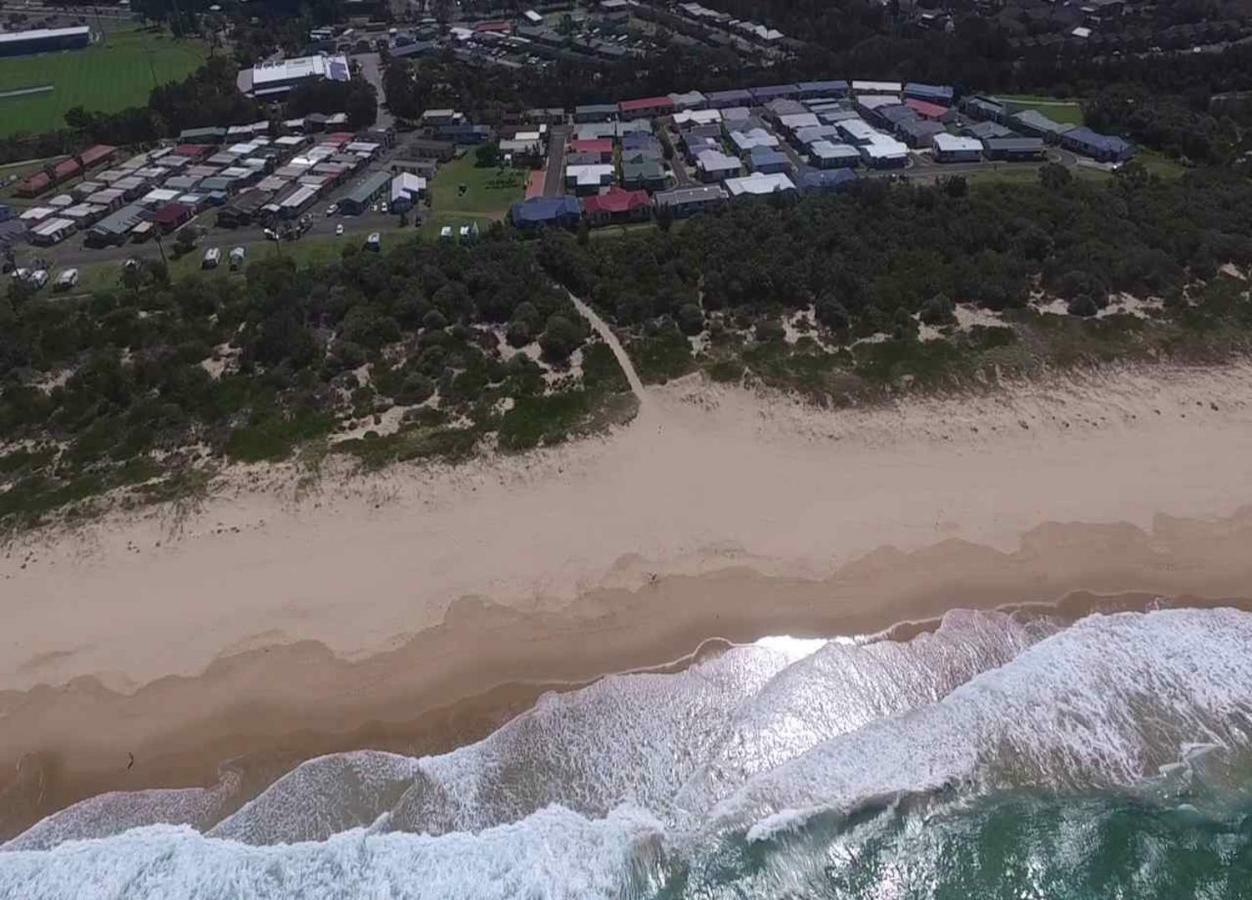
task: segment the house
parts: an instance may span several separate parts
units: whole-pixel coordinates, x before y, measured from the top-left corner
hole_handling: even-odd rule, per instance
[[[423,177],[407,173],[400,173],[392,178],[390,189],[390,211],[396,213],[403,213],[412,209],[426,193],[427,187],[427,181]]]
[[[834,143],[839,143],[839,132],[837,126],[826,124],[822,124],[808,128],[798,129],[792,136],[794,145],[802,149],[818,141],[828,141]]]
[[[880,111],[890,107],[904,107],[897,95],[873,94],[859,95],[856,101],[856,109],[867,118],[883,122],[888,121]]]
[[[741,156],[750,152],[753,148],[760,147],[776,149],[780,143],[777,137],[764,129],[760,128],[756,128],[745,131],[731,131],[728,138]]]
[[[712,124],[719,123],[722,119],[722,111],[714,109],[701,109],[697,110],[684,110],[674,113],[672,120],[674,125],[681,128],[689,125]]]
[[[180,132],[178,139],[179,145],[209,145],[220,144],[225,140],[227,132],[226,127],[210,126],[206,127],[185,129]]]
[[[896,132],[899,138],[910,147],[916,149],[930,147],[934,136],[945,131],[941,123],[914,118],[900,122],[896,127]]]
[[[597,139],[577,139],[570,141],[569,152],[582,155],[598,156],[601,163],[611,163],[613,155],[613,141],[604,137]]]
[[[192,218],[193,210],[188,206],[175,202],[168,202],[158,208],[155,212],[152,220],[162,232],[169,233],[180,227]]]
[[[653,198],[657,211],[665,210],[675,218],[683,218],[694,214],[719,208],[724,205],[728,198],[726,191],[718,185],[707,185],[696,187],[686,187],[657,193]]]
[[[886,137],[880,132],[861,119],[848,119],[838,123],[837,127],[848,142],[858,146]]]
[[[60,243],[70,236],[76,229],[76,223],[69,218],[57,217],[47,218],[29,231],[29,239],[31,243],[40,246],[50,246]]]
[[[1073,125],[1059,123],[1034,109],[1026,109],[1011,116],[1009,120],[1012,126],[1028,136],[1039,137],[1050,143],[1055,143],[1059,142],[1063,134],[1073,129]]]
[[[644,190],[652,192],[664,189],[668,183],[667,171],[659,159],[637,156],[630,159],[623,159],[621,180],[623,187],[633,190]]]
[[[767,174],[789,173],[792,167],[789,158],[783,153],[776,150],[764,147],[755,147],[749,153],[749,163],[752,171]]]
[[[1067,149],[1089,156],[1099,162],[1121,162],[1133,157],[1135,151],[1132,145],[1120,137],[1101,134],[1085,126],[1069,130],[1060,135],[1061,145]]]
[[[49,174],[43,171],[34,173],[19,183],[15,191],[16,195],[20,197],[31,198],[43,193],[51,187],[53,182]]]
[[[670,93],[668,97],[675,111],[703,110],[707,104],[707,99],[704,94],[699,91],[690,91],[682,93]]]
[[[957,136],[942,132],[934,135],[932,139],[932,145],[934,152],[934,158],[939,162],[976,162],[981,160],[983,149],[982,141],[969,137]]]
[[[568,195],[559,197],[536,197],[514,203],[510,211],[510,219],[515,227],[526,230],[542,227],[576,227],[581,218],[582,210],[577,198]]]
[[[726,90],[706,94],[707,107],[715,109],[722,109],[741,106],[746,107],[752,105],[754,101],[753,96],[748,90]]]
[[[107,145],[100,144],[92,146],[81,152],[78,156],[79,161],[83,169],[88,170],[108,163],[116,156],[117,148]]]
[[[297,86],[325,80],[347,82],[351,77],[349,65],[346,57],[342,55],[317,54],[317,55],[268,62],[240,71],[237,77],[237,87],[243,94],[260,99],[271,100],[284,96]]]
[[[950,107],[912,98],[905,99],[904,105],[918,117],[926,120],[947,123],[955,120],[955,114]]]
[[[397,159],[391,161],[390,166],[393,173],[411,173],[430,180],[437,173],[438,163],[431,159],[421,159],[413,160]]]
[[[803,193],[813,193],[836,192],[845,190],[858,180],[857,174],[848,167],[835,169],[806,171],[799,176],[798,187]]]
[[[1005,123],[1008,117],[1006,109],[1004,105],[988,98],[977,95],[963,98],[960,105],[963,112],[975,119]]]
[[[98,222],[86,235],[86,242],[89,246],[96,247],[122,244],[133,228],[141,222],[151,221],[151,212],[136,203],[114,212]]]
[[[564,182],[567,189],[572,189],[579,195],[598,193],[601,188],[612,184],[615,174],[615,168],[610,162],[590,165],[567,165],[565,169],[565,177]]]
[[[783,115],[778,118],[779,127],[790,134],[802,128],[814,127],[821,124],[820,120],[815,114],[808,112]]]
[[[822,97],[839,98],[845,97],[850,89],[847,80],[828,80],[826,81],[813,81],[801,82],[797,83],[798,92],[797,96],[801,99],[810,99]]]
[[[450,108],[436,108],[423,111],[419,120],[422,127],[437,127],[465,123],[465,117],[463,113]]]
[[[418,138],[408,142],[405,154],[410,159],[434,159],[444,162],[454,159],[456,149],[454,142],[427,138]]]
[[[791,98],[778,98],[765,104],[767,112],[775,121],[784,116],[801,114],[809,112],[808,107],[799,101]]]
[[[851,91],[858,96],[865,94],[894,95],[898,98],[903,89],[903,84],[899,82],[863,80],[854,80],[851,84]]]
[[[954,97],[954,89],[950,86],[910,82],[905,85],[903,91],[904,97],[929,102],[937,105],[950,106]]]
[[[606,122],[616,119],[618,112],[618,104],[583,104],[575,107],[574,118],[575,123],[583,123]]]
[[[618,105],[619,116],[622,121],[644,118],[651,118],[671,114],[674,110],[674,102],[665,95],[631,100],[621,101]]]
[[[749,88],[753,101],[757,105],[763,105],[772,100],[783,98],[794,98],[799,96],[800,88],[795,83]]]
[[[52,168],[52,179],[54,183],[58,184],[81,174],[83,170],[81,163],[76,159],[70,158],[56,163]]]
[[[828,140],[819,140],[809,145],[808,150],[811,164],[818,169],[848,168],[857,166],[861,159],[861,154],[857,148],[848,144],[832,142]]]
[[[886,136],[880,135],[876,140],[863,144],[858,149],[866,166],[877,168],[896,168],[903,167],[908,161],[908,148],[904,143]]]
[[[641,155],[656,159],[663,159],[664,151],[660,141],[652,134],[631,134],[622,136],[621,144],[623,157]]]
[[[648,192],[641,190],[627,190],[613,185],[606,193],[586,198],[582,201],[582,209],[590,224],[597,225],[646,220],[651,214],[652,202]]]
[[[976,123],[964,126],[960,130],[963,135],[983,141],[996,138],[1006,138],[1018,136],[1012,130],[997,122],[991,121],[981,121]]]
[[[785,174],[781,173],[767,174],[759,172],[755,172],[747,176],[726,179],[724,183],[731,197],[750,196],[756,196],[796,191],[796,184]]]
[[[983,142],[985,155],[990,159],[1012,161],[1031,161],[1044,159],[1044,143],[1042,138],[1030,137],[1006,137],[989,139]]]
[[[738,176],[741,172],[741,164],[738,158],[713,149],[699,151],[696,158],[696,166],[702,181],[709,182],[716,182],[728,177]]]
[[[339,201],[339,208],[342,213],[348,215],[358,215],[366,211],[377,199],[391,183],[391,175],[386,172],[376,172],[367,176],[355,185],[348,194]]]

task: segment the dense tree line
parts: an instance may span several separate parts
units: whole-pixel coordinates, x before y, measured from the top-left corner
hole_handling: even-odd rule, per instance
[[[334,264],[303,269],[280,257],[251,262],[244,278],[195,276],[172,284],[161,264],[126,271],[119,286],[80,298],[40,298],[16,288],[0,303],[0,482],[0,519],[27,518],[74,497],[117,485],[158,479],[185,468],[187,447],[205,446],[213,456],[250,460],[281,458],[301,441],[328,434],[349,418],[370,424],[376,414],[397,404],[411,408],[404,437],[358,441],[351,447],[378,457],[464,454],[490,433],[508,448],[559,439],[592,412],[601,393],[621,388],[621,376],[604,345],[586,345],[589,331],[564,294],[543,275],[528,249],[499,229],[472,248],[408,241],[381,255],[352,247]],[[582,378],[550,389],[540,357],[559,374],[575,352],[582,352]],[[214,356],[232,360],[218,378],[210,373]]]
[[[1169,155],[1199,163],[1229,163],[1235,161],[1252,143],[1248,136],[1252,128],[1252,102],[1231,103],[1213,112],[1210,97],[1202,95],[1189,102],[1187,97],[1151,91],[1141,85],[1127,84],[1107,88],[1084,102],[1085,122],[1094,129],[1123,134],[1138,143],[1161,150]]]

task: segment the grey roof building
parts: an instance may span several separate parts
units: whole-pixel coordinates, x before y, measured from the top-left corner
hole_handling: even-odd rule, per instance
[[[728,200],[728,193],[719,185],[704,185],[706,186],[678,188],[673,190],[660,192],[654,195],[654,201],[658,209],[667,209],[676,217],[681,217],[721,206]]]
[[[961,129],[964,134],[970,137],[985,141],[991,139],[1015,137],[1016,133],[999,123],[990,121],[984,121],[968,125]]]
[[[603,104],[587,104],[576,106],[574,113],[574,121],[580,123],[606,122],[616,118],[618,113],[618,105],[611,103]]]
[[[1007,118],[1007,111],[1003,105],[987,98],[979,96],[971,96],[962,100],[961,105],[962,110],[974,118],[1002,122]]]
[[[991,159],[1016,160],[1030,160],[1043,158],[1044,144],[1042,138],[1030,137],[1006,137],[988,139],[983,142],[987,157]]]
[[[354,186],[347,196],[342,199],[339,204],[340,210],[349,215],[361,214],[391,183],[391,175],[387,172],[376,172],[364,178]]]
[[[937,134],[942,133],[946,130],[940,123],[927,120],[913,119],[900,122],[897,126],[896,131],[901,140],[913,148],[930,147],[931,139]]]
[[[1106,162],[1119,162],[1131,158],[1135,151],[1131,144],[1118,136],[1104,135],[1085,127],[1079,127],[1067,131],[1060,136],[1061,145],[1068,149],[1090,156],[1097,161]]]
[[[1059,140],[1061,135],[1075,127],[1068,124],[1058,123],[1035,109],[1028,109],[1017,113],[1010,117],[1010,122],[1019,130],[1031,136],[1041,137],[1048,141],[1055,142]]]

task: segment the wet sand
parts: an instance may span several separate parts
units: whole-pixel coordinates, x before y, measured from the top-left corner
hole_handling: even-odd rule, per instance
[[[1137,593],[1133,603],[1190,595],[1208,603],[1252,595],[1252,368],[1121,372],[873,410],[833,413],[688,382],[653,392],[638,420],[607,439],[455,469],[394,470],[364,479],[332,472],[297,496],[282,470],[240,470],[231,487],[176,524],[156,512],[36,537],[10,549],[0,571],[6,630],[0,646],[0,837],[35,817],[101,790],[214,784],[228,759],[245,775],[239,799],[308,756],[358,747],[434,753],[482,736],[532,703],[542,690],[683,659],[711,639],[746,641],[770,634],[805,636],[866,633],[935,618],[950,608],[1052,603],[1075,592]]]

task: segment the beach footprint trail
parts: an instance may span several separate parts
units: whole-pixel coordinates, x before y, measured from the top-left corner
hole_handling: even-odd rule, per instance
[[[644,386],[627,353],[610,326],[586,303],[570,292],[569,297],[578,311],[609,346],[624,372],[632,390],[639,401],[642,410],[647,401]]]

